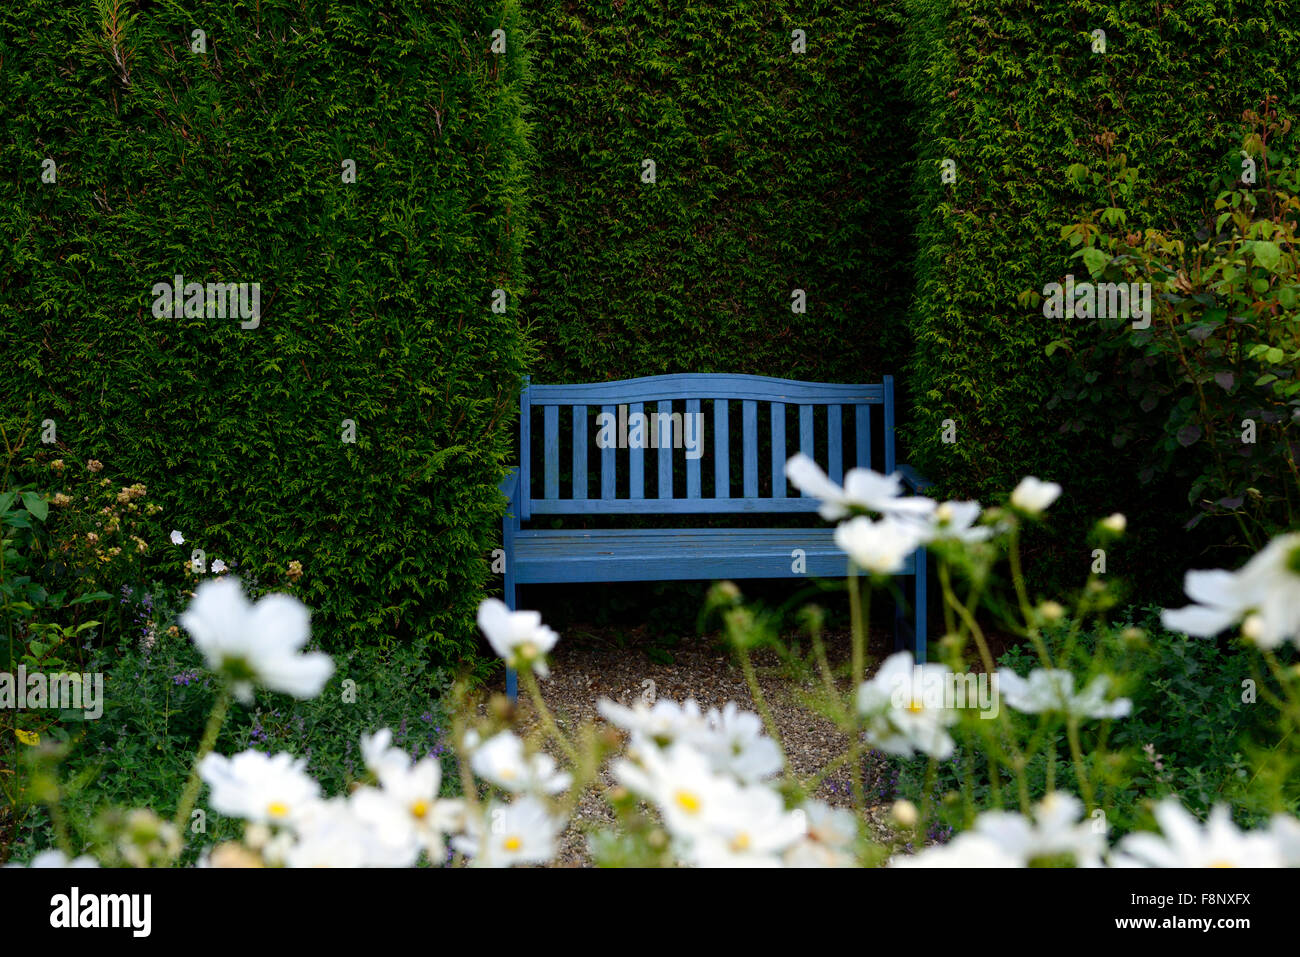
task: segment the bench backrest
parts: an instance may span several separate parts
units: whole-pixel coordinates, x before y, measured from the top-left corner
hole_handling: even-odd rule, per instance
[[[733,374],[676,374],[588,384],[532,385],[526,378],[520,399],[520,520],[535,514],[624,514],[816,511],[819,502],[787,486],[783,467],[797,449],[814,458],[836,483],[842,482],[847,447],[853,464],[892,473],[895,468],[893,379],[887,375],[880,384],[832,384]],[[645,455],[656,458],[653,495],[646,496]],[[799,439],[793,449],[787,445],[787,423]],[[733,449],[738,417],[740,449]],[[700,427],[692,449],[692,423]]]

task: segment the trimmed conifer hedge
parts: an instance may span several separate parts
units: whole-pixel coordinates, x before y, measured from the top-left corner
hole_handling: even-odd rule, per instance
[[[527,0],[537,81],[531,92],[537,160],[537,224],[529,259],[531,292],[527,305],[540,353],[532,371],[538,382],[592,381],[675,372],[730,372],[837,381],[873,381],[900,368],[907,338],[902,321],[910,288],[911,241],[906,190],[911,139],[898,62],[903,23],[899,1],[853,5],[762,0],[685,4],[663,0],[612,0],[578,5],[562,0]],[[806,312],[795,312],[795,290],[804,290]]]
[[[0,224],[6,250],[0,265],[1,402],[11,415],[32,398],[38,416],[55,420],[61,451],[104,462],[106,476],[145,483],[166,509],[159,532],[181,528],[188,542],[158,560],[180,562],[196,547],[276,586],[293,559],[304,565],[298,592],[315,611],[314,628],[332,644],[429,636],[449,658],[469,648],[500,508],[496,487],[512,438],[522,351],[517,309],[523,286],[526,130],[522,116],[528,65],[517,3],[458,0],[430,5],[407,0],[212,2],[185,13],[176,4],[106,1],[8,5],[0,14]],[[260,316],[219,311],[209,283],[260,283]],[[206,285],[175,311],[155,287],[179,277]]]
[[[906,436],[914,457],[949,493],[987,498],[1006,492],[1025,473],[1061,481],[1068,490],[1060,508],[1095,518],[1145,495],[1147,507],[1159,510],[1159,490],[1136,491],[1137,478],[1105,436],[1060,431],[1070,412],[1049,406],[1058,384],[1046,348],[1052,341],[1071,342],[1089,323],[1044,318],[1042,310],[1018,304],[1017,295],[1087,271],[1061,236],[1061,227],[1100,207],[1121,207],[1132,230],[1150,228],[1191,236],[1203,223],[1223,172],[1240,169],[1241,112],[1274,93],[1293,114],[1300,103],[1300,9],[1294,3],[1196,1],[1173,5],[1132,1],[1047,4],[1001,0],[911,0],[906,85],[916,102],[917,276],[909,323],[916,345],[906,376],[913,400]],[[1128,196],[1111,197],[1107,186],[1066,173],[1075,163],[1102,172],[1108,147],[1137,171]],[[952,160],[955,182],[945,182],[943,160]]]

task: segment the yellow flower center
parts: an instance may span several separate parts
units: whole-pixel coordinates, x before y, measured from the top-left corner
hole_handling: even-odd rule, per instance
[[[1237,866],[1233,863],[1228,861],[1220,860],[1209,863],[1209,867],[1214,868],[1233,868]]]
[[[269,804],[267,809],[269,816],[275,818],[282,818],[288,815],[289,809],[285,803],[276,801]]]
[[[418,800],[411,805],[410,812],[416,818],[422,820],[426,817],[429,811],[429,803],[423,800]]]
[[[913,698],[906,707],[906,710],[914,714],[921,713],[924,709],[923,702],[918,698]]]
[[[699,812],[701,808],[701,802],[698,796],[690,791],[680,790],[675,793],[675,799],[678,805],[689,814],[695,814]]]
[[[504,840],[503,845],[504,849],[511,852],[518,851],[522,845],[521,839],[517,836],[511,835]]]
[[[749,835],[745,832],[741,832],[733,838],[731,845],[731,849],[736,852],[742,852],[748,849],[751,843]]]

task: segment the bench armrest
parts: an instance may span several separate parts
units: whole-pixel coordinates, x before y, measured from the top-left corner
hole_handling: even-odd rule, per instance
[[[936,484],[923,476],[913,466],[906,464],[901,464],[896,467],[906,486],[913,491],[918,493],[922,492]]]
[[[498,487],[510,505],[514,504],[519,481],[519,472],[518,467],[514,467],[510,471],[508,475],[500,482]]]

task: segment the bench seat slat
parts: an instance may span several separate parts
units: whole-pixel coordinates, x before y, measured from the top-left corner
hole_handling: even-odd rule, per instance
[[[803,549],[807,576],[840,577],[847,572],[847,556],[833,543],[833,528],[804,529],[719,529],[537,530],[519,532],[515,540],[515,573],[520,584],[596,581],[687,580],[721,577],[744,578],[802,577],[792,569],[794,549]],[[901,574],[912,574],[914,560],[911,556]]]

